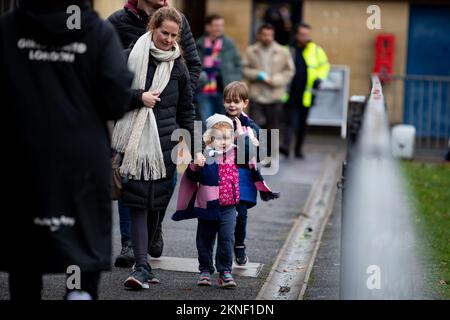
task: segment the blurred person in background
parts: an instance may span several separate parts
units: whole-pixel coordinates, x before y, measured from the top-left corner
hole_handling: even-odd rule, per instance
[[[205,34],[196,41],[198,52],[203,65],[202,74],[204,78],[204,82],[197,92],[195,98],[202,122],[205,125],[207,118],[216,113],[224,114],[223,97],[222,93],[225,86],[234,81],[240,81],[242,77],[241,59],[237,48],[232,39],[224,35],[224,21],[223,17],[217,14],[210,14],[205,19]]]
[[[123,48],[129,53],[138,39],[147,32],[147,27],[150,19],[156,10],[170,5],[167,0],[128,0],[123,8],[113,13],[107,20],[116,28],[122,43]],[[189,71],[191,91],[195,92],[201,69],[201,63],[197,53],[195,42],[191,32],[190,26],[185,16],[182,14],[182,23],[180,37],[180,43],[182,50],[182,54]],[[130,231],[130,214],[129,209],[123,206],[120,199],[118,205],[122,250],[116,258],[115,263],[115,267],[130,267],[135,263],[131,240]],[[166,208],[162,208],[159,213],[160,221],[152,244],[148,251],[151,256],[156,258],[161,256],[164,244],[162,230],[162,223],[165,216]],[[176,175],[174,175],[174,186],[176,183]]]
[[[261,160],[262,166],[269,166],[271,159],[271,129],[280,129],[281,122],[282,100],[286,92],[286,88],[294,75],[295,71],[295,66],[289,51],[274,40],[274,29],[271,25],[265,24],[258,28],[258,39],[256,43],[247,48],[242,61],[244,77],[248,80],[249,84],[250,109],[251,117],[264,129],[268,129],[266,147],[264,147],[264,141],[261,141],[261,148],[266,148],[267,158]]]
[[[279,44],[284,45],[288,45],[290,38],[292,26],[291,17],[288,7],[285,5],[271,5],[266,11],[264,15],[264,23],[272,25],[274,28],[275,35],[275,39]]]
[[[80,287],[68,288],[65,299],[97,299],[101,271],[111,270],[111,153],[106,121],[118,119],[124,114],[131,95],[130,90],[132,75],[128,70],[120,42],[113,28],[101,20],[85,0],[36,1],[20,0],[17,9],[2,16],[0,22],[0,34],[1,96],[5,107],[2,116],[9,124],[11,130],[3,134],[8,156],[4,157],[4,178],[8,186],[1,195],[16,208],[1,218],[0,237],[3,248],[0,269],[9,272],[10,298],[16,300],[40,300],[43,284],[42,275],[49,273],[67,273],[69,265],[80,269]],[[67,8],[72,5],[80,7],[79,28],[69,28]]]
[[[311,28],[308,24],[302,23],[297,27],[295,37],[295,45],[290,48],[291,54],[295,62],[296,71],[289,90],[289,99],[285,106],[284,119],[286,123],[283,144],[280,148],[280,152],[288,158],[290,153],[290,146],[293,135],[293,130],[295,130],[295,157],[301,159],[305,158],[302,150],[310,108],[314,105],[314,97],[313,90],[320,88],[321,82],[327,78],[330,69],[330,65],[326,54],[322,48],[312,41],[311,36]]]

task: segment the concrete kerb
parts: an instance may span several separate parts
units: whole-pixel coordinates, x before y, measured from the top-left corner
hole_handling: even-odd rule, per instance
[[[312,270],[313,263],[319,247],[322,235],[329,217],[332,211],[337,189],[337,183],[344,154],[330,153],[326,157],[320,176],[312,187],[302,211],[292,227],[284,244],[279,253],[265,282],[256,298],[258,300],[294,300],[302,298],[306,289],[308,280]]]
[[[312,255],[307,268],[306,273],[299,296],[298,295],[298,300],[302,300],[306,291],[311,273],[312,271],[317,254],[320,247],[322,237],[325,230],[328,222],[332,213],[335,202],[337,190],[337,183],[340,176],[341,164],[343,160],[343,156],[339,157],[334,170],[334,179],[332,179],[336,182],[332,184],[332,190],[330,193],[330,197],[327,203],[326,208],[324,212],[324,218],[321,224],[320,228]]]

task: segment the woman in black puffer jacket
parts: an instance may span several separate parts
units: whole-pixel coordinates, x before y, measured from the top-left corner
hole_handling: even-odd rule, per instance
[[[172,150],[178,142],[170,140],[173,131],[178,128],[186,129],[193,138],[195,112],[192,103],[192,96],[188,70],[182,58],[176,39],[182,24],[181,16],[176,9],[165,7],[155,12],[149,24],[149,32],[143,35],[136,43],[129,57],[129,66],[136,73],[133,88],[132,109],[137,110],[134,119],[131,112],[116,124],[113,136],[113,148],[125,154],[120,172],[124,177],[122,200],[123,205],[130,208],[131,222],[131,235],[134,251],[136,266],[125,282],[125,286],[136,289],[147,287],[149,282],[158,282],[152,272],[147,260],[147,252],[158,224],[160,210],[166,208],[174,190],[173,177],[176,172],[176,165],[171,158]],[[139,72],[143,69],[144,55],[149,53],[145,83],[139,84]],[[141,126],[141,136],[135,140],[139,119],[142,112],[149,113],[142,117],[145,126]],[[159,137],[153,145],[151,141],[157,132]],[[126,121],[132,126],[132,133],[127,129]],[[153,114],[156,122],[152,122]],[[152,123],[157,126],[152,128]]]
[[[167,1],[148,1],[128,0],[121,9],[116,11],[107,19],[115,28],[120,38],[125,51],[129,52],[140,37],[147,32],[147,26],[152,15],[159,9],[168,5]],[[197,82],[202,66],[197,51],[194,38],[191,32],[189,22],[182,13],[182,25],[180,35],[180,42],[183,52],[182,54],[189,72],[191,89],[194,94],[197,87]],[[134,263],[134,255],[131,249],[130,232],[130,216],[128,208],[123,206],[122,201],[118,201],[118,205],[122,250],[115,260],[114,266],[119,267],[131,267]],[[161,226],[166,211],[164,207],[160,213],[160,222],[152,244],[149,250],[149,254],[153,257],[160,257],[163,250],[163,240]],[[176,177],[174,177],[174,182],[176,181]]]

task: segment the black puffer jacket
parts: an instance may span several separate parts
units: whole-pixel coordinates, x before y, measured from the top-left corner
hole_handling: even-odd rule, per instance
[[[142,10],[136,9],[136,0],[129,0],[123,9],[120,9],[106,19],[116,28],[122,43],[124,50],[132,47],[139,37],[141,37],[147,30],[147,26],[149,19]],[[202,65],[197,52],[196,44],[186,17],[182,15],[183,20],[181,38],[181,44],[183,51],[183,57],[189,70],[191,90],[195,92],[197,83],[202,67]]]
[[[159,136],[165,164],[166,168],[166,178],[153,181],[142,181],[128,180],[124,185],[124,191],[122,195],[123,206],[132,207],[147,208],[151,210],[165,210],[170,200],[174,189],[173,180],[173,176],[175,172],[176,166],[171,159],[171,153],[178,141],[171,141],[171,136],[174,130],[178,128],[187,129],[193,138],[195,112],[193,106],[190,102],[193,98],[189,84],[189,74],[185,64],[180,57],[175,62],[169,83],[163,91],[160,96],[161,101],[157,103],[153,109],[158,127]],[[150,56],[145,87],[145,91],[148,91],[152,83],[154,74],[157,66],[157,61]],[[143,90],[134,90],[132,104],[132,109],[144,107],[141,97]]]

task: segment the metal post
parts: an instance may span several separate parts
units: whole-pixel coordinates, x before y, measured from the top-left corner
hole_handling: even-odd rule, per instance
[[[392,83],[393,84],[392,89],[393,87],[393,101],[392,112],[389,116],[390,123],[397,123],[397,117],[396,119],[397,113],[397,103],[396,80],[394,79]],[[398,80],[401,81],[401,79]]]
[[[424,96],[424,82],[422,79],[420,82],[419,107],[418,118],[418,129],[417,131],[419,136],[418,141],[419,142],[418,145],[419,149],[422,145],[422,127],[423,117],[422,119]]]
[[[414,117],[414,110],[415,92],[415,86],[416,84],[414,80],[411,80],[410,83],[411,90],[410,91],[409,111],[409,123],[410,125],[414,125],[414,121],[413,123]]]
[[[450,137],[449,129],[450,115],[450,82],[447,82],[447,97],[446,106],[445,129],[445,133],[444,135],[446,138],[447,141]]]
[[[433,107],[432,103],[433,99],[433,83],[430,79],[429,83],[429,87],[428,104],[427,124],[427,148],[430,148],[431,146],[431,135],[432,113]]]
[[[436,113],[436,137],[435,135],[436,143],[436,149],[438,149],[440,144],[440,121],[441,105],[442,95],[441,97],[442,89],[442,83],[440,80],[438,83],[438,93],[437,97],[438,97]]]

